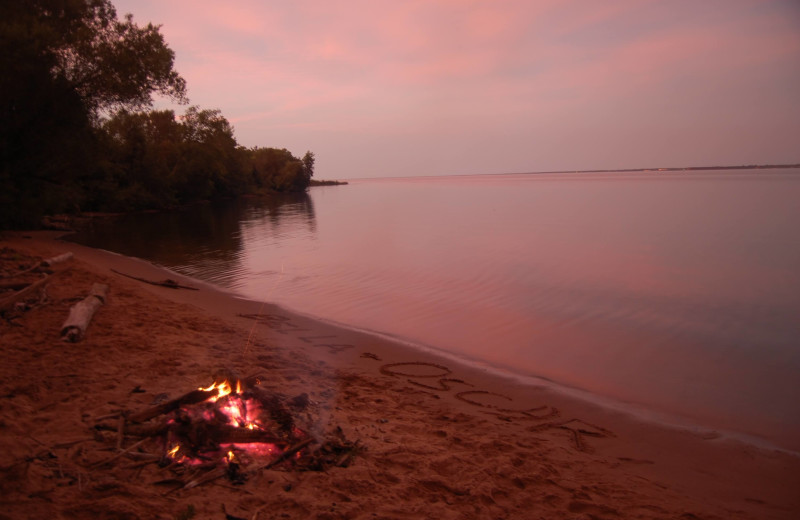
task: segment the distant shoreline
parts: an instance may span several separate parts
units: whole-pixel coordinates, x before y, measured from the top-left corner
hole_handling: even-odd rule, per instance
[[[536,172],[522,172],[519,174],[549,174],[572,173],[608,173],[631,172],[664,172],[687,171],[703,171],[726,170],[774,169],[796,168],[800,168],[800,163],[796,164],[778,164],[756,165],[718,166],[673,167],[651,168],[610,169],[578,170],[540,171]]]
[[[333,180],[319,180],[311,179],[308,187],[321,186],[331,186],[346,185],[349,183],[345,181]]]
[[[800,163],[795,164],[776,164],[754,165],[716,166],[663,167],[657,168],[600,169],[584,170],[563,170],[520,172],[478,173],[458,173],[427,175],[393,176],[385,177],[355,177],[348,180],[359,181],[381,179],[434,178],[457,177],[513,175],[536,175],[590,173],[659,173],[668,172],[701,171],[739,170],[772,169],[800,169]]]

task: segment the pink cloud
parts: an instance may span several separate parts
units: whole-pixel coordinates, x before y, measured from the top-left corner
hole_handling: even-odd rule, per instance
[[[642,127],[653,133],[653,143],[673,142],[692,120],[696,126],[726,115],[725,106],[755,105],[750,96],[768,86],[773,94],[769,100],[757,99],[761,111],[750,116],[754,127],[763,128],[769,113],[796,113],[777,107],[791,96],[783,83],[800,75],[796,63],[800,63],[800,16],[786,17],[789,0],[770,2],[747,0],[670,1],[640,0],[601,2],[582,0],[527,1],[439,0],[318,2],[313,0],[220,2],[208,0],[116,0],[140,20],[163,24],[162,32],[177,54],[177,69],[188,79],[191,101],[207,108],[218,108],[244,132],[236,134],[247,144],[263,143],[265,128],[277,134],[280,127],[301,140],[302,132],[338,130],[337,143],[351,136],[391,136],[392,144],[403,138],[418,147],[421,140],[467,139],[491,133],[495,147],[511,141],[521,148],[536,134],[538,142],[553,142],[541,152],[570,156],[575,141],[586,142],[594,157],[618,155],[621,144],[642,136]],[[664,144],[641,143],[640,149],[663,154]],[[569,132],[568,146],[558,144],[565,139],[547,136],[547,132]],[[595,130],[603,124],[606,134],[599,141]],[[461,144],[454,140],[448,145],[457,150]]]

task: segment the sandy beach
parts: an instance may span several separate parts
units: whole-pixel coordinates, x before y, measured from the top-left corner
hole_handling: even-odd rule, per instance
[[[55,232],[7,233],[0,236],[0,275],[6,281],[44,259],[72,251],[73,259],[53,266],[44,291],[28,297],[30,305],[10,308],[1,321],[0,444],[4,453],[0,483],[0,519],[237,519],[302,518],[573,519],[619,518],[788,519],[800,516],[800,455],[753,446],[712,432],[661,426],[557,391],[547,385],[527,385],[396,342],[299,316],[265,302],[249,302],[135,259],[59,241]],[[310,403],[308,432],[317,444],[337,435],[360,446],[346,465],[333,465],[321,471],[303,471],[289,463],[249,472],[243,484],[222,477],[185,489],[173,469],[137,457],[136,438],[97,428],[104,420],[135,412],[209,384],[224,371],[260,376],[261,387],[286,396],[307,394]],[[86,296],[94,283],[108,284],[110,292],[79,343],[62,342],[59,332],[71,306]],[[155,281],[171,279],[198,291],[153,285],[132,278]]]

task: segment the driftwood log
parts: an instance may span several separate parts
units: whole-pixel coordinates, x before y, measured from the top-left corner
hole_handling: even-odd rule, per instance
[[[42,261],[41,265],[45,267],[51,267],[56,264],[62,263],[69,260],[73,258],[73,252],[67,252],[62,254]]]
[[[99,307],[105,303],[108,290],[108,285],[95,283],[87,297],[71,307],[68,317],[62,326],[61,332],[62,340],[70,342],[77,342],[82,338],[94,314]]]

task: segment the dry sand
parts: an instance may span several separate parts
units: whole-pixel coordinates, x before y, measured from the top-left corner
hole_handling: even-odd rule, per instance
[[[52,233],[5,233],[1,238],[2,276],[68,250],[75,259],[55,268],[42,303],[0,320],[1,379],[0,384],[0,519],[77,519],[458,518],[581,519],[630,518],[787,519],[800,517],[800,456],[764,449],[712,434],[663,427],[559,393],[546,386],[528,386],[384,339],[298,316],[271,305],[242,301],[203,285],[200,291],[178,290],[141,283],[115,273],[110,269],[153,280],[172,278],[188,285],[200,285],[141,261],[58,241]],[[266,376],[265,387],[291,396],[307,391],[316,407],[316,432],[321,438],[337,427],[366,448],[346,467],[300,472],[287,467],[262,470],[238,487],[222,478],[191,489],[173,491],[155,483],[171,477],[170,471],[155,464],[137,465],[125,456],[97,466],[117,453],[112,434],[95,432],[97,418],[123,410],[143,410],[165,393],[172,398],[210,382],[221,369]],[[86,295],[95,281],[110,285],[109,301],[96,314],[83,341],[73,344],[60,341],[59,331],[72,303]],[[258,321],[239,314],[259,315]]]

